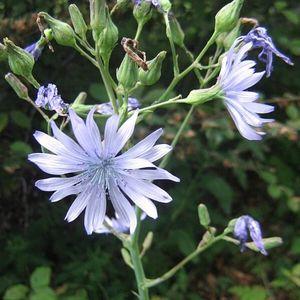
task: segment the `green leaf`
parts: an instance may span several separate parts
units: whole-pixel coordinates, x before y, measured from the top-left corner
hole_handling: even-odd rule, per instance
[[[99,104],[105,102],[109,102],[109,98],[108,96],[104,85],[96,83],[91,83],[89,87],[89,93],[92,97],[98,101],[99,101]]]
[[[230,214],[231,210],[231,206],[234,196],[234,192],[230,185],[229,185],[225,179],[216,175],[207,175],[202,178],[201,183],[202,187],[212,194],[218,201],[218,202],[220,206],[226,214]]]
[[[297,120],[299,117],[299,112],[296,106],[291,104],[287,106],[286,111],[287,114],[290,119]]]
[[[26,296],[29,290],[30,289],[26,286],[22,284],[17,284],[7,289],[4,295],[3,300],[24,300],[28,298]]]
[[[35,271],[31,274],[30,279],[30,283],[33,290],[37,290],[43,287],[45,287],[49,286],[51,273],[51,269],[48,267],[39,267],[35,269]]]
[[[48,287],[41,287],[43,288],[39,288],[33,292],[30,296],[29,300],[57,300],[58,298],[56,294],[53,289],[52,289]]]
[[[274,173],[272,173],[267,171],[263,171],[259,173],[260,177],[266,182],[270,184],[276,184],[277,180],[277,178]]]
[[[22,111],[15,110],[11,112],[11,117],[13,122],[17,125],[22,128],[30,128],[30,124],[31,122],[27,115],[22,112]]]
[[[291,248],[291,253],[294,255],[299,255],[300,253],[300,237],[297,237],[293,240]]]
[[[1,133],[6,126],[8,122],[8,118],[7,114],[3,113],[1,113],[0,116],[0,131]]]
[[[18,155],[19,156],[24,157],[28,155],[28,154],[33,152],[31,146],[26,143],[25,143],[21,141],[16,141],[10,145],[10,149],[13,153]]]
[[[235,286],[231,288],[230,287],[229,291],[234,294],[238,296],[240,300],[254,300],[252,299],[259,300],[266,300],[267,298],[267,293],[265,289],[263,287],[259,286],[251,286],[253,287],[245,286]]]
[[[173,236],[176,241],[177,245],[179,249],[182,254],[187,255],[191,253],[191,252],[195,250],[196,246],[195,242],[189,234],[183,230],[176,230],[173,232]]]
[[[277,199],[281,197],[282,193],[281,187],[277,185],[273,184],[272,184],[268,186],[268,190],[267,188],[269,194],[272,198]]]

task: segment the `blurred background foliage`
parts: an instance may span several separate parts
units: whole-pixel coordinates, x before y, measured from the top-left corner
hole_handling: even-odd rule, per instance
[[[203,233],[197,217],[197,205],[201,202],[208,206],[214,226],[221,231],[230,219],[245,214],[250,214],[262,223],[264,236],[282,236],[284,241],[282,246],[271,251],[267,258],[250,251],[240,254],[238,247],[223,243],[218,244],[195,260],[172,279],[151,291],[154,299],[239,299],[244,300],[285,299],[300,299],[300,236],[299,232],[300,214],[299,139],[300,121],[300,71],[298,67],[300,60],[300,5],[298,1],[287,0],[263,1],[246,1],[241,15],[256,18],[262,26],[266,26],[278,48],[291,57],[296,66],[290,67],[276,58],[272,77],[264,80],[255,88],[262,93],[264,101],[276,105],[276,111],[272,116],[277,120],[267,128],[268,136],[261,142],[250,142],[240,138],[221,102],[212,102],[199,108],[194,115],[172,156],[168,169],[181,178],[181,183],[167,187],[175,200],[169,205],[159,207],[159,217],[158,221],[145,220],[144,235],[150,230],[154,231],[154,241],[151,249],[145,256],[145,267],[148,277],[158,276],[193,250]],[[18,99],[3,78],[9,67],[1,63],[0,96],[0,199],[0,293],[6,300],[31,299],[37,300],[66,299],[70,300],[99,299],[133,299],[134,276],[121,259],[119,242],[111,235],[86,235],[81,219],[67,225],[63,220],[71,199],[62,201],[52,205],[47,201],[48,196],[34,188],[36,178],[42,178],[43,174],[26,160],[27,153],[40,150],[32,137],[33,130],[44,129],[45,125],[39,115],[27,104]],[[71,102],[80,91],[88,91],[88,104],[108,101],[103,86],[99,80],[97,70],[71,49],[59,47],[54,42],[55,54],[46,49],[33,71],[41,84],[55,81],[64,100]],[[64,20],[69,20],[67,6],[72,2],[79,5],[88,22],[88,1],[0,0],[0,38],[7,36],[23,48],[38,39],[39,32],[35,22],[37,12],[44,11]],[[187,47],[195,54],[202,48],[213,29],[213,15],[227,2],[222,0],[173,0],[173,11],[185,31]],[[164,138],[170,142],[187,111],[187,107],[180,106],[160,111],[138,127],[136,137],[142,137],[150,130],[149,126],[166,128]],[[169,49],[166,38],[161,32],[164,28],[161,14],[155,13],[153,18],[146,26],[140,41],[141,48],[146,51],[149,59],[161,50]],[[139,90],[136,95],[144,105],[155,100],[172,79],[170,54],[164,65],[161,81],[153,87]],[[120,30],[120,37],[133,37],[136,25],[129,9],[116,12],[114,19]],[[176,93],[184,95],[197,84],[190,74],[176,89]],[[112,70],[119,66],[123,53],[119,43],[113,52]],[[184,52],[179,50],[181,67],[188,64]],[[36,92],[32,88],[30,92],[33,98]]]

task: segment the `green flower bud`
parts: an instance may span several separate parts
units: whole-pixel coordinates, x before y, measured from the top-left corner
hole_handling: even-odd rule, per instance
[[[242,7],[244,0],[233,0],[233,1],[226,5],[216,14],[215,19],[215,32],[217,33],[228,32],[232,30],[237,24],[239,19],[240,11]]]
[[[168,0],[160,0],[160,5],[163,11],[168,12],[171,10],[172,5],[170,1]]]
[[[138,67],[127,54],[126,54],[118,70],[117,71],[117,78],[120,84],[124,89],[128,91],[134,87],[138,80]]]
[[[185,36],[183,31],[179,23],[176,18],[173,14],[169,14],[168,17],[169,23],[169,27],[168,26],[167,28],[167,34],[168,38],[171,34],[174,43],[181,47],[184,47],[184,38]],[[170,32],[168,31],[170,30]],[[169,28],[169,30],[168,29]]]
[[[69,7],[69,12],[75,32],[83,39],[86,40],[86,38],[87,26],[81,13],[79,9],[75,4],[71,4]]]
[[[76,47],[75,33],[70,25],[66,23],[56,19],[52,17],[48,14],[44,12],[40,12],[38,15],[39,17],[43,17],[48,24],[52,31],[52,33],[53,37],[58,44],[63,46]]]
[[[20,98],[26,100],[28,99],[28,90],[26,86],[13,74],[11,73],[9,73],[5,75],[5,79],[13,89],[18,96]]]
[[[1,42],[0,45],[0,62],[3,61],[7,60],[7,53],[6,48]]]
[[[135,18],[138,23],[143,24],[147,23],[151,18],[152,17],[151,2],[145,0],[141,0],[143,1],[139,4],[134,5],[133,14]]]
[[[80,92],[77,96],[73,103],[73,105],[82,104],[84,104],[86,100],[87,96],[87,93],[85,92]]]
[[[225,50],[229,50],[233,43],[236,39],[238,37],[241,35],[240,22],[238,22],[238,23],[226,36],[223,42]]]
[[[112,51],[116,44],[118,40],[118,29],[112,21],[108,9],[107,11],[106,22],[106,26],[99,36],[99,40],[97,42],[98,50],[105,63],[107,63],[108,62]]]
[[[227,226],[224,230],[224,233],[227,234],[232,233],[234,230],[235,225],[237,220],[237,218],[233,218],[235,219],[230,220]]]
[[[90,0],[90,25],[93,31],[93,37],[95,41],[97,41],[100,34],[105,27],[106,23],[106,4],[105,0]]]
[[[166,51],[161,51],[155,58],[150,61],[147,62],[148,70],[149,71],[145,71],[141,68],[139,69],[138,74],[138,79],[142,84],[147,85],[152,85],[157,82],[160,78],[161,77],[161,73],[162,63],[165,58],[166,54]]]
[[[203,227],[207,228],[210,224],[210,216],[207,207],[203,204],[199,204],[198,209],[198,215],[200,223]]]
[[[212,86],[212,87],[205,89],[192,90],[189,95],[185,98],[180,100],[180,102],[182,102],[194,105],[194,104],[197,105],[202,104],[208,101],[212,100],[221,96],[222,95],[222,91],[220,87],[217,85]]]
[[[25,77],[35,88],[39,88],[39,84],[35,79],[32,74],[32,72],[34,64],[34,60],[33,56],[21,48],[17,46],[11,41],[7,38],[3,39],[7,50],[8,60],[9,65],[12,72],[18,75]]]
[[[153,232],[150,231],[150,233],[149,231],[145,238],[142,245],[143,250],[144,254],[146,250],[147,251],[151,246],[153,239]]]

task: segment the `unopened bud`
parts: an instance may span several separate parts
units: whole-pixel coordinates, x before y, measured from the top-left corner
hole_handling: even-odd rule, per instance
[[[75,31],[82,39],[86,40],[86,38],[87,26],[81,13],[79,9],[75,4],[71,4],[69,7],[69,12],[72,22]]]
[[[39,88],[39,84],[35,79],[32,74],[32,72],[34,64],[34,59],[32,55],[27,52],[23,49],[17,46],[11,41],[7,38],[4,38],[4,43],[6,47],[8,56],[8,61],[10,68],[12,72],[18,75],[25,77],[35,88]]]
[[[216,14],[215,19],[215,32],[217,33],[228,32],[232,30],[237,24],[239,19],[240,11],[242,7],[244,0],[233,0],[233,1],[226,5]]]
[[[207,208],[204,204],[200,204],[198,207],[198,215],[200,223],[203,227],[207,228],[210,224],[210,216]]]
[[[143,242],[142,247],[144,252],[148,250],[151,246],[153,239],[153,232],[150,231],[146,236]]]
[[[141,1],[140,1],[134,5],[133,14],[136,20],[139,24],[144,24],[148,22],[151,19],[152,15],[151,5],[151,1],[143,0]]]
[[[181,47],[184,47],[184,38],[185,36],[183,31],[178,21],[174,15],[170,13],[169,15],[168,13],[169,26],[167,29],[167,36],[171,35],[174,43]],[[168,28],[169,28],[169,32],[168,29]]]
[[[117,78],[120,84],[124,89],[128,91],[134,87],[138,80],[138,67],[127,54],[126,54],[123,59],[122,63],[117,71]]]
[[[138,75],[138,79],[142,84],[147,85],[152,85],[157,82],[160,78],[161,77],[161,73],[162,63],[165,58],[166,54],[166,51],[161,51],[155,58],[150,61],[147,62],[148,69],[149,70],[145,71],[141,68],[139,70]]]
[[[9,73],[5,75],[5,78],[6,80],[13,89],[18,96],[20,98],[26,100],[28,99],[28,90],[26,86],[13,74],[11,73]]]
[[[171,9],[172,5],[170,1],[168,0],[160,0],[159,3],[160,1],[160,6],[164,12],[169,12]]]
[[[235,40],[241,35],[240,22],[238,22],[236,26],[228,33],[224,39],[223,43],[224,45],[225,50],[229,50]]]
[[[112,21],[108,9],[107,11],[106,22],[106,26],[99,36],[98,45],[98,52],[99,50],[101,56],[106,63],[107,63],[110,57],[112,51],[116,44],[118,40],[118,29]]]
[[[106,23],[106,4],[105,0],[90,0],[90,25],[93,31],[93,37],[95,41],[97,41],[100,34],[105,27]]]
[[[76,98],[73,103],[73,105],[82,104],[84,104],[86,100],[87,96],[87,93],[85,92],[80,92]]]
[[[53,37],[58,44],[63,46],[76,47],[75,33],[70,25],[66,23],[56,19],[52,17],[48,14],[44,12],[40,12],[38,15],[39,17],[43,17],[44,19],[48,24],[52,31],[52,33]]]
[[[206,102],[214,99],[220,97],[220,96],[222,92],[220,88],[216,85],[212,86],[212,87],[205,89],[192,90],[189,95],[185,98],[180,100],[180,102],[182,102],[194,105],[198,105],[202,104]]]
[[[1,42],[0,44],[0,62],[3,61],[5,61],[7,58],[7,53],[6,48]]]

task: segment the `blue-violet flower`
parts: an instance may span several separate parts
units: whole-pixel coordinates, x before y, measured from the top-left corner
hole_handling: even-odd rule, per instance
[[[85,208],[84,224],[87,233],[101,231],[106,214],[108,202],[112,205],[122,224],[130,229],[130,233],[134,232],[137,222],[133,203],[139,207],[150,217],[157,218],[157,209],[151,200],[166,203],[172,200],[169,194],[154,184],[153,180],[167,179],[178,182],[180,180],[162,168],[156,167],[153,163],[168,153],[173,148],[166,144],[154,145],[163,132],[162,128],[157,130],[123,153],[120,152],[132,135],[138,114],[138,109],[133,114],[124,124],[119,127],[119,116],[113,115],[106,122],[103,140],[93,117],[95,109],[90,110],[85,123],[72,109],[68,109],[73,132],[77,142],[59,130],[55,123],[51,122],[54,138],[40,131],[35,132],[34,136],[41,146],[54,153],[34,153],[29,155],[28,159],[33,162],[42,170],[52,175],[63,175],[75,173],[72,177],[53,177],[37,181],[35,186],[44,191],[55,191],[50,198],[50,202],[55,202],[75,193],[76,198],[67,213],[65,219],[70,222],[77,218]]]
[[[263,76],[265,72],[255,72],[254,66],[256,65],[256,62],[252,60],[246,60],[244,59],[248,52],[252,47],[251,41],[237,50],[235,45],[240,41],[237,39],[232,46],[223,60],[220,73],[217,82],[221,87],[224,94],[223,96],[224,102],[237,128],[242,136],[249,140],[261,140],[264,132],[256,130],[256,128],[261,128],[264,123],[270,122],[274,119],[263,119],[258,114],[273,112],[274,108],[273,106],[254,102],[259,98],[259,94],[255,92],[247,91],[248,88],[256,84]]]
[[[106,102],[96,106],[96,112],[103,115],[112,115],[114,112],[111,102]],[[128,112],[136,109],[140,107],[141,105],[139,101],[136,98],[130,97],[128,99],[128,104],[127,108]]]
[[[255,220],[250,216],[245,215],[238,218],[235,224],[234,230],[234,234],[236,237],[240,242],[240,248],[242,253],[245,249],[246,247],[245,245],[248,239],[248,230],[251,238],[258,249],[263,255],[267,255],[267,251],[265,249],[262,238],[262,235],[259,222]]]
[[[44,48],[44,46],[40,46],[39,43],[40,42],[36,42],[30,45],[23,49],[26,51],[31,54],[34,58],[35,61],[39,60],[38,59],[41,55]]]
[[[69,105],[64,102],[61,97],[58,93],[58,90],[55,84],[49,84],[46,86],[41,86],[38,90],[37,97],[35,101],[35,104],[39,107],[41,107],[48,110],[53,110],[57,112],[58,114],[63,115],[67,113]]]
[[[252,48],[254,49],[258,48],[262,48],[262,50],[258,56],[259,60],[265,63],[266,63],[266,77],[269,77],[272,71],[273,55],[274,54],[280,58],[286,63],[293,66],[293,62],[286,56],[282,53],[277,50],[270,36],[268,36],[266,28],[262,27],[257,27],[253,29],[247,34],[248,35],[242,37],[245,44],[251,42],[252,44]]]

